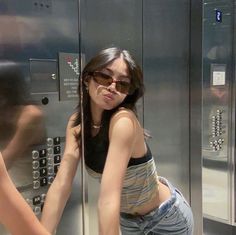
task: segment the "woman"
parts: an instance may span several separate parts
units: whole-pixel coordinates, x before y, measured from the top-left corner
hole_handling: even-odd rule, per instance
[[[47,231],[40,223],[32,211],[32,210],[22,197],[15,187],[8,175],[2,156],[0,151],[0,223],[4,225],[12,235],[50,235]]]
[[[136,116],[135,103],[143,94],[142,72],[127,50],[115,48],[109,48],[102,51],[89,62],[85,67],[82,74],[84,95],[85,139],[85,163],[90,175],[101,178],[101,185],[98,203],[99,235],[118,235],[120,226],[124,235],[138,234],[192,234],[193,224],[192,212],[188,204],[180,192],[175,189],[166,179],[157,176],[154,160],[146,142],[144,132]],[[70,193],[72,180],[74,176],[79,159],[80,139],[80,129],[81,117],[79,111],[70,118],[67,129],[65,153],[58,174],[48,192],[42,218],[42,222],[50,232],[54,231]],[[50,211],[50,205],[53,201],[55,206],[54,211]]]

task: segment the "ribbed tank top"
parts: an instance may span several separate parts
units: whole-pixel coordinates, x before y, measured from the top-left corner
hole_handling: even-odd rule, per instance
[[[123,185],[121,196],[121,207],[120,211],[122,212],[134,214],[137,210],[155,197],[158,191],[158,177],[155,163],[150,150],[146,143],[147,148],[147,152],[143,157],[137,158],[131,158],[128,165],[124,180]],[[103,127],[97,135],[86,140],[85,147],[85,160],[86,168],[88,172],[91,176],[100,180],[102,176],[102,173],[104,168],[108,150],[109,144],[108,131],[108,127]]]

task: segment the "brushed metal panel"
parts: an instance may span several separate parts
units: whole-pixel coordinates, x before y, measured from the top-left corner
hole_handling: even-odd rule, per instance
[[[203,22],[203,86],[202,133],[202,146],[203,168],[202,172],[203,192],[203,212],[204,216],[213,220],[220,221],[226,223],[231,223],[231,181],[231,168],[230,164],[231,160],[231,141],[230,137],[231,123],[230,90],[232,75],[232,21],[232,0],[226,1],[204,1],[204,6],[203,11],[204,15]],[[225,85],[214,85],[214,71],[221,71],[222,67],[225,74]],[[222,22],[216,22],[216,9],[222,13]],[[225,141],[218,147],[219,140]],[[220,129],[219,133],[215,135],[216,129]],[[217,143],[216,148],[214,143]],[[216,125],[218,121],[220,124]]]
[[[194,234],[196,235],[203,234],[202,202],[202,159],[201,154],[202,138],[202,1],[196,0],[191,1],[191,22],[190,29],[191,27],[190,55],[190,159],[190,182],[191,186],[190,191],[190,196],[191,206],[193,211],[194,221]]]
[[[149,142],[156,161],[157,167],[159,174],[165,176],[177,186],[183,192],[187,199],[189,199],[189,179],[190,175],[189,170],[190,163],[189,154],[189,61],[189,18],[190,8],[189,1],[147,0],[143,2],[144,6],[143,47],[143,63],[146,92],[144,103],[144,118],[145,128],[151,131],[152,138]]]
[[[115,46],[129,50],[136,58],[136,59],[140,65],[142,62],[142,0],[132,0],[128,1],[122,0],[103,0],[97,1],[87,0],[89,1],[82,0],[81,3],[82,8],[81,15],[82,29],[81,27],[82,45],[82,49],[85,54],[86,62],[92,57],[99,51],[104,48],[112,46]]]

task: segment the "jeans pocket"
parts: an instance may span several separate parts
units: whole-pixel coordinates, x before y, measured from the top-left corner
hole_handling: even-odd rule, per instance
[[[168,224],[168,225],[176,223],[176,220],[178,216],[178,208],[176,206],[172,206],[172,207],[168,212],[160,221],[160,223],[164,224]]]
[[[187,232],[191,230],[191,223],[189,223],[187,219],[182,212],[178,205],[174,205],[168,212],[159,222],[160,223],[156,224],[155,228],[153,231],[157,232],[159,234],[192,234]]]

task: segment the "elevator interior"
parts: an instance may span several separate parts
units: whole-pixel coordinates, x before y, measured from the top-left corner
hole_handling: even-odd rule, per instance
[[[1,18],[0,39],[1,46],[0,53],[1,58],[13,61],[20,66],[24,74],[24,83],[26,83],[32,104],[41,111],[45,132],[44,138],[40,143],[36,143],[28,148],[28,171],[30,175],[25,183],[19,182],[18,189],[39,217],[46,192],[55,175],[62,156],[65,138],[65,129],[68,118],[74,111],[79,99],[75,92],[75,83],[78,83],[79,67],[78,55],[83,54],[86,62],[103,47],[114,46],[128,49],[134,56],[143,69],[146,92],[144,99],[139,101],[138,108],[139,116],[145,128],[151,131],[152,138],[149,143],[155,158],[159,174],[166,177],[179,187],[193,207],[196,218],[201,216],[201,186],[199,182],[201,178],[200,170],[200,141],[200,126],[198,121],[201,117],[200,104],[201,92],[199,88],[200,82],[197,75],[201,69],[193,67],[190,61],[200,58],[193,52],[202,50],[197,43],[193,44],[191,40],[197,40],[200,34],[193,39],[192,34],[197,34],[202,28],[191,27],[202,19],[192,20],[194,14],[201,16],[201,5],[199,1],[181,0],[177,1],[167,0],[102,0],[98,1],[88,0],[34,0],[23,0],[20,5],[18,0],[0,0],[0,7]],[[57,230],[57,234],[97,234],[97,226],[96,203],[100,184],[86,174],[85,187],[85,198],[81,198],[81,191],[82,185],[80,167],[74,181],[73,191]],[[201,220],[196,222],[196,235],[201,234]],[[19,164],[15,164],[15,168],[23,173]],[[0,144],[0,151],[4,150],[3,140]],[[85,211],[81,211],[83,203],[86,204]],[[9,233],[0,230],[4,235]],[[196,129],[192,131],[192,123]],[[192,189],[198,192],[192,193]],[[15,173],[12,169],[13,178]]]

